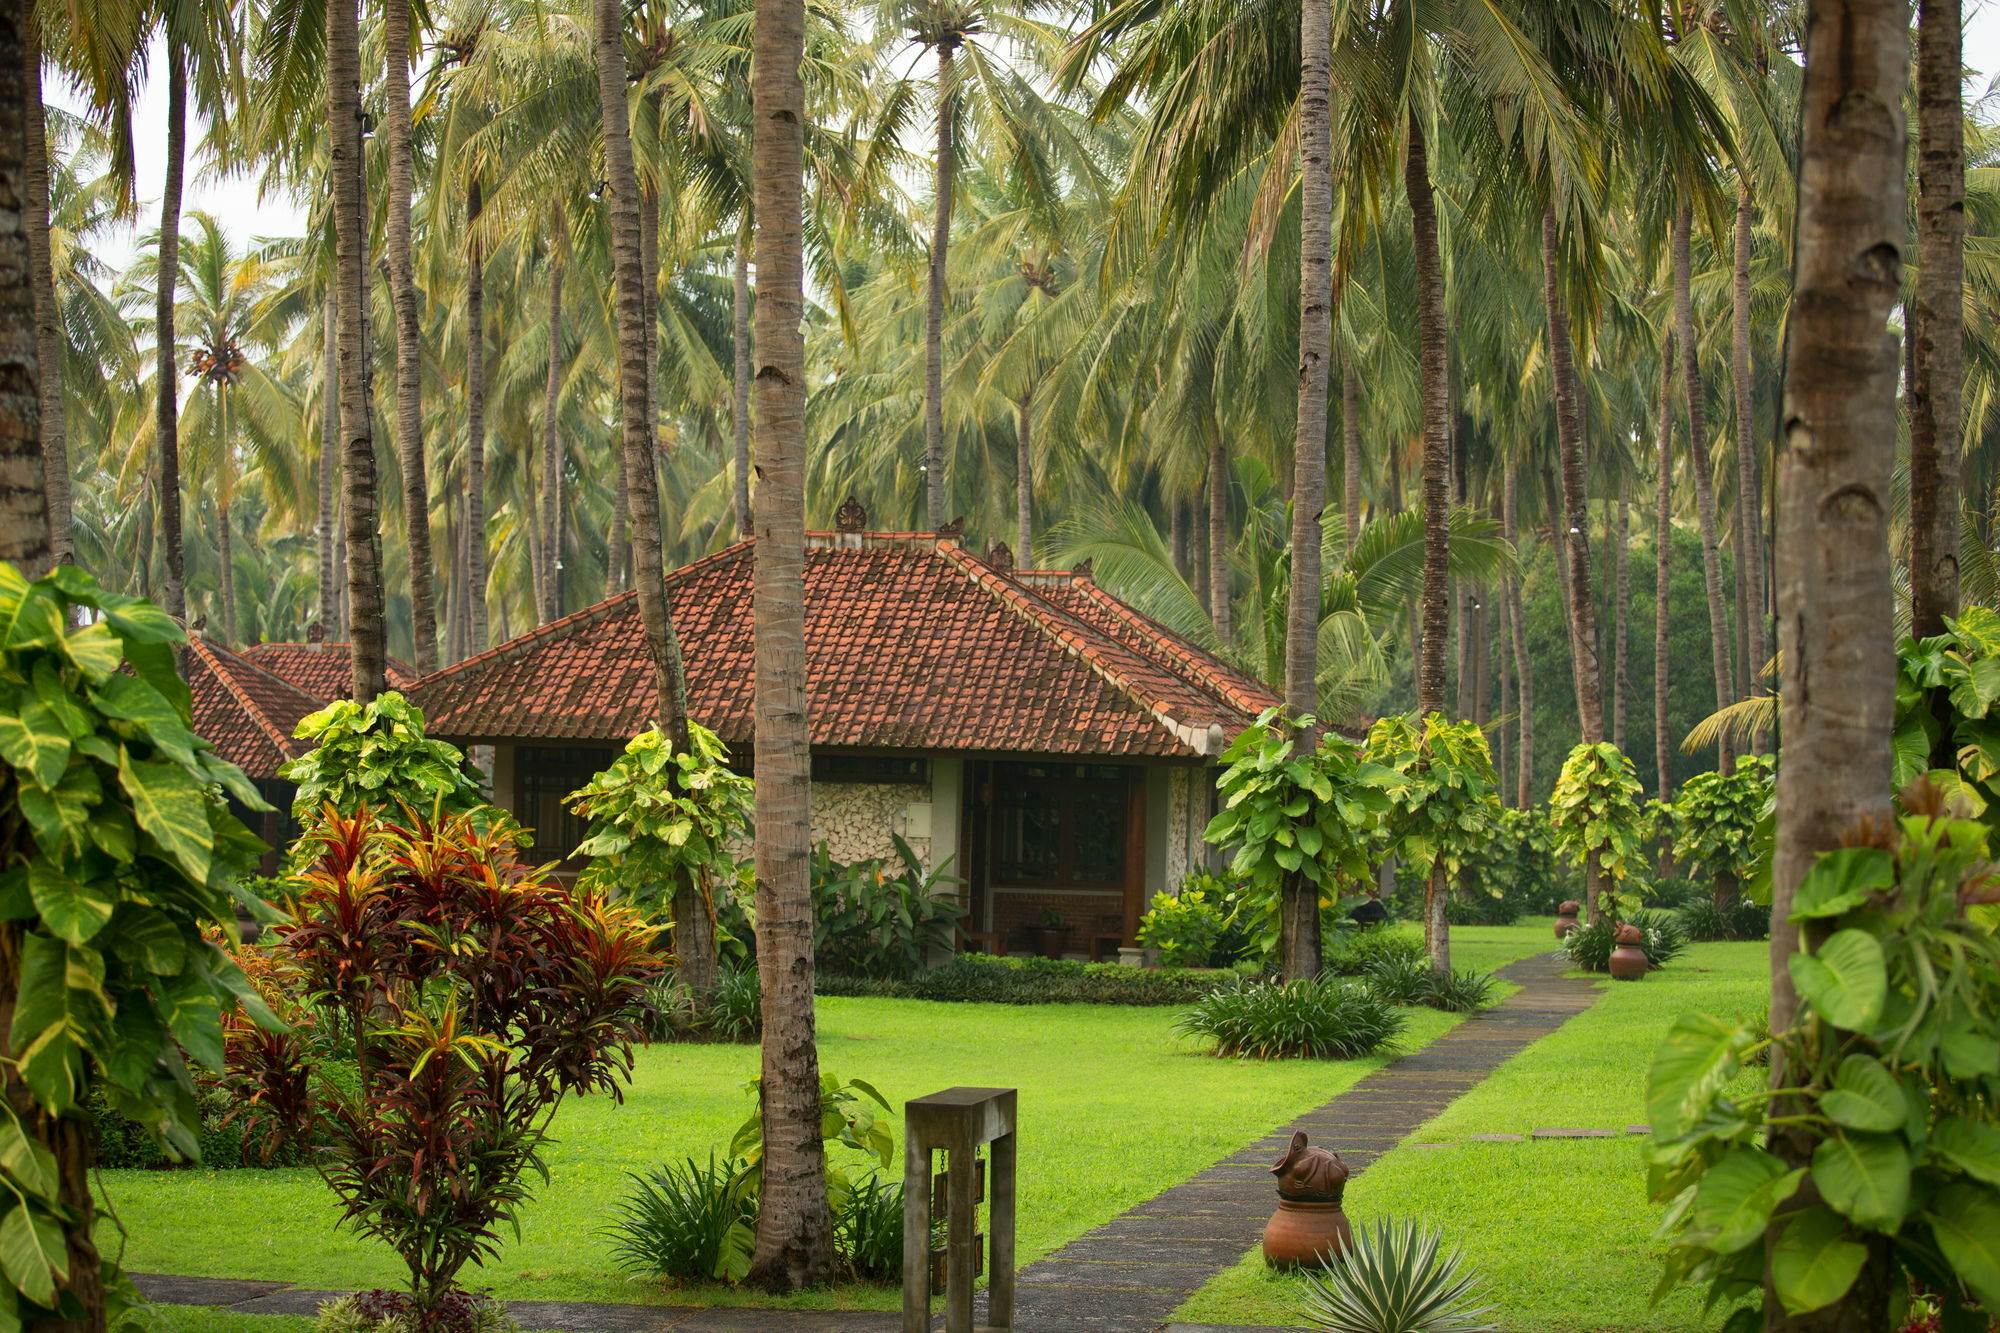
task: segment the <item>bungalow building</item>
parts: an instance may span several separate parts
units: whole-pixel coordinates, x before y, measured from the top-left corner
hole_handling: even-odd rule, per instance
[[[1020,949],[1048,911],[1063,917],[1075,952],[1130,945],[1147,900],[1206,859],[1201,832],[1212,811],[1215,757],[1278,696],[1265,686],[1129,607],[1094,583],[1089,570],[1017,571],[1004,545],[983,559],[962,548],[957,524],[935,534],[871,532],[851,499],[839,512],[839,531],[807,534],[805,597],[814,834],[840,862],[890,855],[897,834],[928,864],[966,879],[967,933]],[[634,593],[627,591],[425,677],[409,691],[435,737],[492,748],[495,798],[534,830],[547,855],[576,846],[583,829],[560,803],[654,720],[656,693]],[[730,744],[736,763],[753,771],[752,542],[741,542],[668,575],[670,610],[686,661],[692,716]]]

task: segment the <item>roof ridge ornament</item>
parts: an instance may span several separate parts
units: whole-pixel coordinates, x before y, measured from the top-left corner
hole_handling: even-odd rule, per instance
[[[1015,567],[1014,556],[1008,544],[1003,541],[996,541],[988,553],[986,563],[996,571],[1011,572]]]
[[[837,509],[835,518],[837,531],[845,533],[859,533],[865,530],[867,521],[866,511],[855,496],[850,494]]]
[[[957,543],[964,533],[966,521],[965,517],[961,515],[948,522],[942,524],[937,528],[936,536],[941,544],[946,542]]]
[[[1087,581],[1092,580],[1093,566],[1093,559],[1085,558],[1072,566],[1071,572],[1076,579]]]

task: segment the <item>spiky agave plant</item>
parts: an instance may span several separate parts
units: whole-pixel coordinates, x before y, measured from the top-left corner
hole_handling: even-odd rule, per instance
[[[1440,1252],[1440,1236],[1412,1219],[1384,1219],[1357,1229],[1343,1258],[1328,1262],[1321,1271],[1307,1271],[1305,1317],[1312,1326],[1341,1333],[1495,1333],[1497,1326],[1486,1319],[1495,1307],[1475,1304],[1479,1279],[1465,1269],[1462,1251]]]

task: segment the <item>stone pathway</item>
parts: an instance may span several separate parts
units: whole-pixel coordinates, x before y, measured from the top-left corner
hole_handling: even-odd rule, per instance
[[[1284,1333],[1282,1329],[1166,1322],[1173,1310],[1257,1243],[1276,1200],[1270,1168],[1297,1129],[1338,1152],[1355,1176],[1513,1056],[1594,1003],[1594,983],[1561,976],[1568,962],[1551,953],[1514,963],[1498,973],[1522,988],[1504,1002],[1473,1015],[1426,1046],[1370,1074],[1331,1101],[1020,1270],[1014,1327],[1021,1333]],[[525,1329],[575,1333],[895,1333],[901,1316],[889,1312],[729,1309],[575,1302],[509,1302],[509,1310]],[[224,1307],[243,1313],[313,1315],[321,1303],[345,1294],[278,1282],[134,1274],[139,1289],[150,1301]],[[1534,1130],[1534,1138],[1611,1136],[1615,1130]],[[1474,1136],[1512,1141],[1520,1136]]]
[[[1568,962],[1552,954],[1518,961],[1498,973],[1522,988],[1501,1004],[1475,1014],[1428,1045],[1370,1074],[1331,1101],[1028,1266],[1019,1273],[1015,1325],[1023,1333],[1154,1333],[1187,1298],[1257,1244],[1276,1202],[1270,1169],[1297,1130],[1339,1153],[1355,1175],[1519,1052],[1595,1002],[1595,983],[1561,976]],[[1233,1333],[1219,1325],[1172,1324],[1167,1333]]]

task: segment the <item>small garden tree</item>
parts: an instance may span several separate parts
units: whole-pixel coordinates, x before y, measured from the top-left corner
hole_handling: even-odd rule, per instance
[[[1559,849],[1585,871],[1587,918],[1592,924],[1619,913],[1615,902],[1607,906],[1606,899],[1623,882],[1640,859],[1645,823],[1637,800],[1642,790],[1629,759],[1611,742],[1582,742],[1572,750],[1561,771],[1548,805],[1551,829]]]
[[[278,947],[296,967],[297,985],[333,1018],[302,1031],[307,1047],[291,1060],[264,1060],[245,1072],[274,1100],[294,1095],[296,1080],[279,1087],[271,1080],[303,1063],[311,1066],[329,1137],[320,1168],[352,1225],[389,1243],[409,1269],[410,1289],[402,1309],[381,1305],[423,1327],[451,1294],[462,1266],[497,1252],[499,1227],[513,1222],[556,1106],[567,1093],[600,1091],[616,1097],[629,1074],[647,990],[665,963],[637,911],[590,890],[569,890],[516,857],[521,834],[508,825],[484,829],[464,814],[397,825],[365,809],[352,816],[331,815],[301,840],[312,853],[292,926],[282,930]],[[351,1088],[334,1067],[352,1059]]]
[[[1419,724],[1403,714],[1380,718],[1370,729],[1365,750],[1367,758],[1401,778],[1390,788],[1388,808],[1380,824],[1381,841],[1425,874],[1424,934],[1431,966],[1441,973],[1450,971],[1448,904],[1450,882],[1482,840],[1498,811],[1497,779],[1484,733],[1475,722],[1450,722],[1440,713],[1431,713]]]
[[[1771,804],[1775,767],[1769,756],[1740,755],[1732,772],[1706,771],[1684,782],[1670,808],[1675,851],[1682,865],[1711,877],[1713,902],[1718,911],[1728,911],[1738,899],[1741,881],[1753,874],[1764,852],[1758,828]]]
[[[464,754],[455,746],[425,737],[423,713],[396,691],[388,691],[366,704],[340,699],[300,720],[293,736],[316,741],[315,749],[279,767],[280,776],[298,785],[292,813],[302,826],[311,826],[328,806],[341,815],[351,815],[364,806],[393,815],[403,804],[422,814],[473,812],[487,806],[481,783],[467,768]]]
[[[1229,763],[1218,782],[1226,806],[1203,831],[1209,843],[1236,849],[1230,873],[1245,885],[1246,899],[1261,901],[1266,938],[1280,945],[1280,974],[1288,981],[1317,974],[1320,966],[1320,907],[1322,896],[1339,897],[1341,881],[1366,882],[1375,822],[1387,808],[1396,775],[1363,760],[1358,747],[1331,732],[1322,734],[1316,747],[1300,744],[1317,729],[1312,717],[1285,724],[1273,708],[1238,736],[1222,757]]]
[[[631,740],[613,764],[565,799],[578,816],[589,821],[586,838],[575,852],[593,859],[578,884],[583,888],[600,889],[652,912],[672,910],[675,950],[682,980],[697,997],[713,991],[718,979],[714,893],[717,884],[734,878],[737,869],[731,846],[749,835],[754,788],[751,781],[727,768],[727,748],[710,730],[689,721],[687,748],[677,752],[659,729],[648,730]]]
[[[223,1053],[222,1016],[239,995],[263,1021],[276,1025],[229,958],[203,936],[233,927],[232,888],[263,847],[227,812],[224,788],[252,808],[266,808],[245,778],[191,731],[189,692],[177,673],[173,647],[185,637],[178,624],[147,602],[102,591],[80,568],[64,564],[34,584],[0,561],[0,990],[0,1041],[4,1041],[4,1099],[0,1099],[0,1326],[99,1328],[118,1324],[138,1295],[94,1243],[90,1124],[80,1108],[93,1086],[120,1112],[184,1157],[198,1157],[199,1122],[186,1062],[220,1068]]]

